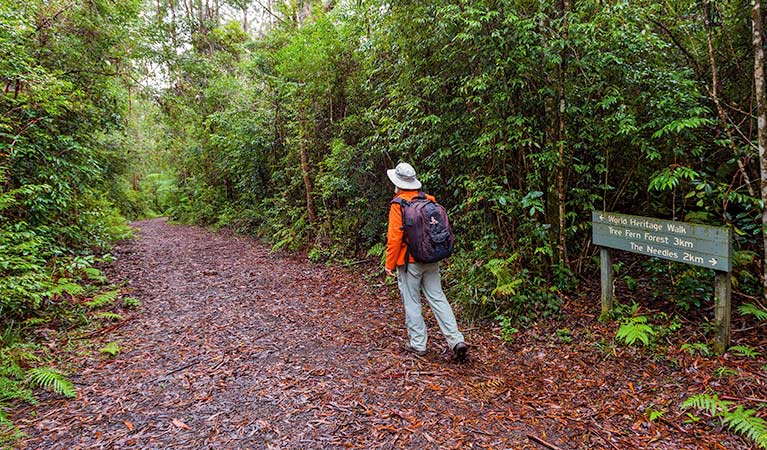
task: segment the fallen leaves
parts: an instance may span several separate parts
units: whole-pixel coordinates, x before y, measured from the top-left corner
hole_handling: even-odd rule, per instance
[[[187,430],[191,430],[191,428],[186,424],[179,419],[175,418],[173,418],[171,422],[172,422],[172,424],[181,429]]]
[[[25,418],[28,448],[213,448],[500,449],[583,448],[606,449],[680,449],[715,448],[719,441],[735,449],[745,442],[708,424],[688,424],[678,406],[686,397],[716,383],[723,394],[747,403],[765,402],[765,382],[755,374],[753,384],[740,386],[731,379],[711,377],[717,367],[727,364],[742,373],[764,374],[755,361],[695,358],[673,351],[660,357],[606,345],[615,333],[614,326],[596,321],[597,303],[570,300],[564,312],[573,342],[565,344],[556,341],[561,323],[542,323],[516,334],[514,345],[508,345],[481,327],[464,331],[472,350],[467,364],[451,363],[434,319],[424,308],[430,329],[430,353],[424,358],[415,358],[403,351],[406,331],[395,286],[366,287],[361,273],[308,264],[301,257],[271,255],[269,247],[226,231],[215,233],[198,228],[143,221],[142,239],[125,243],[114,251],[119,258],[111,276],[129,280],[142,305],[126,325],[115,329],[120,336],[103,336],[104,341],[119,339],[125,349],[113,361],[90,361],[77,382],[82,395],[69,403],[43,400],[38,416]],[[652,422],[645,413],[649,409],[664,413]]]

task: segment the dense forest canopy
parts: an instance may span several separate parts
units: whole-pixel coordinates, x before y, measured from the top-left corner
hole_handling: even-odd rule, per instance
[[[703,0],[646,1],[548,0],[409,1],[139,0],[2,0],[0,7],[0,249],[0,326],[20,329],[36,321],[64,320],[55,312],[67,298],[82,293],[81,283],[97,275],[95,254],[128,232],[122,219],[165,214],[178,221],[230,227],[268,239],[276,249],[305,250],[311,260],[344,263],[382,256],[387,205],[392,193],[384,171],[402,160],[414,165],[427,190],[449,209],[459,251],[445,267],[451,295],[466,317],[518,323],[556,315],[563,298],[597,277],[597,250],[591,243],[590,211],[603,210],[728,227],[734,231],[734,287],[736,303],[764,308],[765,259],[763,214],[767,185],[762,16],[759,1]],[[647,259],[638,270],[657,281],[651,294],[685,310],[711,302],[712,271]]]
[[[736,237],[736,275],[739,291],[754,297],[760,289],[762,251],[760,178],[751,9],[739,2],[421,2],[240,3],[168,1],[146,4],[142,25],[150,37],[135,68],[162,67],[166,80],[134,94],[144,119],[127,128],[153,144],[132,161],[162,158],[162,171],[134,168],[144,179],[138,196],[158,203],[151,206],[180,220],[237,228],[269,237],[277,248],[308,249],[312,259],[330,261],[380,255],[386,205],[391,193],[383,172],[401,160],[414,163],[428,190],[451,209],[461,254],[449,266],[454,293],[474,315],[507,315],[517,320],[557,310],[558,291],[568,291],[581,278],[593,278],[595,249],[590,243],[590,211],[597,209],[732,227]],[[673,266],[690,288],[672,294],[690,303],[703,301],[692,286],[712,279],[710,272]],[[148,206],[134,201],[130,209],[141,212]]]
[[[120,233],[118,215],[168,214],[178,220],[236,228],[272,239],[275,249],[307,249],[314,260],[381,256],[385,206],[391,194],[383,172],[400,160],[414,163],[427,188],[451,210],[460,252],[449,267],[455,296],[475,315],[502,314],[518,320],[557,310],[558,294],[593,276],[595,248],[590,243],[589,213],[596,209],[732,227],[736,235],[736,290],[753,298],[763,282],[762,208],[757,99],[751,9],[740,2],[539,2],[517,1],[457,2],[279,2],[162,0],[154,2],[3,2],[2,121],[3,307],[22,319],[52,294],[51,258],[78,255]],[[711,277],[705,272],[669,265],[692,285]],[[685,300],[694,292],[671,293]]]

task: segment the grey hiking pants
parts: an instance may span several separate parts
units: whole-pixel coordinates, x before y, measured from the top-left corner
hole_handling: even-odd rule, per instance
[[[425,350],[427,342],[427,330],[422,314],[422,306],[420,295],[422,291],[430,306],[438,322],[441,331],[451,350],[458,342],[464,342],[464,337],[458,329],[453,311],[442,289],[439,268],[439,263],[409,263],[407,273],[404,266],[397,267],[397,277],[399,289],[404,303],[406,324],[411,347],[417,350]]]

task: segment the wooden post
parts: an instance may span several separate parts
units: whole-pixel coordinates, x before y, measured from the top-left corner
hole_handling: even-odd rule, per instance
[[[605,247],[600,247],[601,284],[601,316],[603,316],[612,310],[614,301],[613,290],[613,277],[612,264],[610,250]]]
[[[715,282],[715,323],[717,332],[716,341],[714,345],[715,352],[720,355],[724,353],[729,345],[731,336],[731,326],[730,322],[731,314],[731,277],[730,272],[716,271]]]

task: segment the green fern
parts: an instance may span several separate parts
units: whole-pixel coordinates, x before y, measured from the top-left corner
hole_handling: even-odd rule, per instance
[[[645,415],[651,423],[661,418],[665,413],[665,411],[656,410],[652,409],[648,409],[645,411]]]
[[[27,377],[32,384],[42,388],[51,390],[56,393],[68,397],[76,397],[76,390],[72,382],[68,380],[65,375],[59,370],[48,367],[39,367],[31,369],[27,372]]]
[[[111,357],[113,357],[117,356],[120,352],[120,348],[118,343],[116,342],[110,342],[103,347],[99,350],[101,354],[102,353],[108,355]]]
[[[491,259],[485,266],[496,278],[496,287],[492,292],[493,296],[505,297],[515,295],[519,287],[524,284],[525,278],[517,276],[512,272],[513,263],[520,257],[516,253],[506,259]]]
[[[717,368],[714,372],[714,376],[718,378],[723,378],[735,376],[739,375],[739,372],[731,368],[725,367],[724,366]]]
[[[76,296],[82,294],[84,290],[84,288],[75,282],[68,278],[61,278],[57,280],[57,284],[50,289],[49,294],[54,295],[62,295],[64,292],[72,296]]]
[[[617,338],[623,339],[624,343],[630,346],[634,345],[638,340],[645,346],[649,345],[651,337],[657,333],[655,331],[651,325],[646,323],[648,318],[644,316],[637,316],[624,320],[616,335]]]
[[[123,316],[119,314],[111,312],[100,312],[94,315],[94,317],[98,319],[103,319],[109,321],[119,321],[123,319]]]
[[[379,242],[374,245],[367,251],[366,256],[367,257],[380,257],[384,256],[386,251],[386,247],[385,244]]]
[[[757,443],[760,448],[767,448],[767,421],[759,417],[755,416],[756,411],[752,409],[746,409],[740,404],[735,410],[729,411],[722,415],[722,422],[727,425],[728,429],[733,430],[738,433],[747,437]]]
[[[681,346],[681,350],[686,352],[694,356],[696,352],[703,356],[710,356],[711,352],[709,346],[704,343],[696,342],[698,343],[686,343]]]
[[[39,326],[48,323],[52,319],[48,318],[37,317],[33,317],[28,319],[24,320],[23,324],[30,327]]]
[[[756,411],[752,409],[746,409],[741,405],[736,406],[735,409],[731,410],[732,402],[722,400],[715,394],[699,394],[691,397],[681,405],[682,409],[687,409],[691,408],[703,410],[713,417],[719,418],[724,426],[725,424],[729,429],[746,437],[754,441],[760,448],[767,449],[767,421],[761,418],[756,416]]]
[[[716,394],[697,394],[699,395],[694,395],[686,400],[681,406],[682,409],[700,409],[712,416],[717,416],[722,411],[727,411],[732,403],[728,401],[720,400]]]
[[[119,290],[113,290],[111,291],[104,292],[93,297],[91,301],[85,303],[86,306],[92,309],[95,309],[114,304],[120,292]]]
[[[742,345],[737,345],[735,346],[729,347],[728,351],[733,353],[735,356],[739,356],[749,358],[754,358],[760,355],[761,353],[748,346]]]
[[[752,303],[746,303],[738,306],[738,312],[742,315],[752,315],[757,319],[762,321],[767,320],[767,311],[763,308]]]
[[[8,401],[15,400],[22,400],[31,403],[35,403],[35,399],[31,390],[26,388],[14,377],[10,378],[4,376],[0,376],[0,405],[1,405]],[[1,406],[0,411],[2,411]]]
[[[134,297],[127,297],[123,299],[123,307],[127,309],[133,309],[137,308],[141,306],[141,301],[138,299]]]

